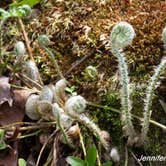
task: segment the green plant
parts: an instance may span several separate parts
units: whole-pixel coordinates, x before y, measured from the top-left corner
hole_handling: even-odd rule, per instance
[[[29,5],[27,5],[23,4],[23,5],[16,8],[14,7],[9,7],[11,8],[7,11],[1,8],[0,9],[0,19],[3,20],[13,17],[24,17],[28,16],[31,12],[31,9]]]
[[[41,0],[17,0],[17,1],[9,5],[12,6],[17,7],[25,4],[29,5],[31,7],[35,6],[36,4],[40,3]]]
[[[97,69],[93,66],[87,66],[84,72],[83,73],[83,74],[85,78],[85,80],[92,80],[93,81],[97,79],[98,73]]]
[[[154,71],[154,73],[152,77],[151,76],[150,80],[147,90],[146,97],[144,105],[144,118],[142,124],[142,134],[141,132],[142,141],[145,141],[146,139],[149,128],[149,122],[151,114],[151,110],[153,98],[155,89],[156,89],[158,85],[159,87],[159,79],[161,75],[165,70],[166,66],[166,57],[163,57],[160,63]],[[166,27],[165,27],[162,34],[162,39],[165,45],[166,43]]]
[[[122,112],[122,121],[124,126],[123,128],[125,137],[126,136],[130,136],[128,137],[133,138],[135,137],[135,133],[133,125],[131,119],[131,109],[130,92],[130,83],[129,81],[127,65],[125,61],[125,56],[123,52],[122,52],[125,47],[132,43],[132,41],[135,35],[135,32],[132,26],[126,22],[121,22],[116,25],[115,26],[112,31],[110,36],[111,44],[111,51],[115,56],[118,60],[119,66],[118,64],[120,75],[120,82],[122,86],[121,90],[121,94]]]
[[[18,166],[26,166],[27,165],[25,160],[23,158],[19,158],[18,162]]]
[[[47,52],[51,59],[51,60],[53,63],[58,74],[61,79],[65,78],[64,77],[57,62],[57,60],[56,60],[54,55],[52,51],[48,48],[47,48],[50,43],[50,42],[49,38],[45,35],[40,35],[38,38],[38,42],[41,47]]]
[[[85,112],[86,104],[86,103],[85,99],[81,96],[73,96],[67,100],[65,104],[65,110],[67,113],[68,114],[74,119],[83,124],[88,128],[89,128],[90,132],[91,130],[93,134],[97,136],[97,137],[100,141],[104,148],[108,151],[109,149],[109,144],[104,137],[103,138],[102,132],[95,123],[84,114],[82,113]]]
[[[76,88],[75,86],[70,86],[72,87],[66,87],[65,91],[72,95],[73,96],[77,95]]]
[[[123,127],[125,134],[125,136],[129,136],[128,143],[134,144],[137,140],[138,141],[131,118],[131,114],[130,109],[131,111],[130,90],[131,90],[130,85],[128,73],[127,69],[127,65],[125,61],[125,57],[122,49],[132,43],[133,37],[134,39],[135,34],[134,30],[132,26],[126,22],[121,22],[116,25],[115,26],[112,31],[110,36],[111,44],[111,51],[116,57],[118,59],[120,76],[120,81],[122,86],[121,90],[122,116],[122,122],[124,123],[124,127]],[[144,116],[142,124],[141,137],[140,142],[142,143],[146,140],[149,127],[151,112],[152,103],[155,89],[159,85],[158,81],[161,75],[164,71],[166,67],[166,58],[164,57],[163,57],[160,64],[157,67],[154,72],[154,74],[150,79],[147,89],[146,97],[144,105]],[[166,43],[166,28],[163,29],[162,38],[162,39],[165,45]]]
[[[2,30],[3,26],[7,20],[8,18],[17,17],[24,17],[28,16],[31,12],[31,9],[29,5],[23,5],[17,8],[13,7],[12,7],[7,11],[1,8],[0,9],[0,21],[1,19],[0,24],[0,59],[3,60],[2,47]]]
[[[65,79],[61,79],[55,85],[44,86],[41,91],[39,95],[33,94],[28,97],[26,104],[26,113],[28,117],[34,120],[43,119],[49,121],[56,121],[57,125],[61,132],[65,143],[72,147],[72,142],[69,135],[68,136],[68,131],[70,131],[70,127],[72,126],[73,121],[79,122],[83,124],[92,131],[94,135],[98,138],[101,143],[106,150],[109,150],[109,144],[106,139],[102,133],[103,131],[100,130],[97,125],[84,114],[86,106],[86,100],[81,96],[72,96],[68,98],[65,94],[65,90],[67,85],[67,83]],[[61,104],[64,103],[63,105]]]
[[[4,130],[2,129],[0,129],[0,150],[2,150],[6,148],[6,144],[4,140]]]
[[[77,157],[71,156],[67,157],[66,161],[72,166],[94,166],[96,165],[97,153],[98,153],[96,148],[97,147],[93,146],[89,148],[86,155],[84,160],[81,159]],[[101,166],[110,166],[112,165],[111,162],[108,162],[101,164]]]

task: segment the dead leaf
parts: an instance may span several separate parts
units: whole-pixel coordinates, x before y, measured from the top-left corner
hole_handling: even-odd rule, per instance
[[[30,91],[24,90],[14,90],[13,93],[11,91],[12,96],[14,97],[9,100],[12,100],[13,102],[12,106],[8,106],[10,105],[6,102],[1,103],[0,108],[0,126],[2,126],[17,122],[22,122],[25,114],[25,105],[27,98],[31,93]],[[12,141],[10,144],[11,148],[6,149],[0,152],[0,166],[17,166],[18,154],[18,149],[19,143],[18,141],[14,141],[12,145]],[[2,82],[0,84],[1,87],[5,88],[6,84],[5,82],[5,86],[4,87],[2,86]],[[8,83],[7,78],[3,79]],[[10,85],[7,86],[10,89],[9,87]],[[8,95],[9,97],[9,93],[8,91]],[[8,129],[12,129],[12,126],[11,128]],[[2,78],[0,79],[2,80]],[[18,125],[17,127],[19,127]],[[7,144],[7,141],[6,142]]]
[[[0,125],[2,126],[13,123],[17,122],[21,122],[23,119],[25,112],[25,110],[24,110],[27,97],[31,94],[31,92],[26,90],[14,90],[13,93],[13,99],[11,100],[15,100],[13,102],[13,106],[11,107],[6,103],[0,105]]]
[[[1,106],[4,102],[8,102],[9,106],[12,106],[13,101],[11,95],[10,89],[9,78],[7,77],[0,77],[0,104]]]

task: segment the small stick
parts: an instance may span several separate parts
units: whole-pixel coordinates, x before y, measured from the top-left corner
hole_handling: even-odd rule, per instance
[[[89,54],[85,56],[80,60],[76,62],[76,63],[72,65],[70,69],[65,73],[64,72],[64,77],[68,77],[69,74],[77,67],[84,61],[96,53],[102,46],[101,44],[98,48],[93,48],[93,49]]]
[[[137,162],[140,166],[143,166],[141,162],[140,162],[132,151],[130,151],[132,156],[133,156],[133,157]]]
[[[18,86],[19,85],[10,84],[10,86],[17,89],[21,89],[29,91],[33,93],[39,93],[40,91],[36,89],[35,90],[30,88]]]
[[[64,75],[66,78],[67,76],[68,75],[77,67],[84,61],[92,55],[93,54],[89,54],[85,56],[81,59],[81,60],[72,65],[72,66]]]
[[[101,163],[98,151],[97,152],[97,160],[98,166],[101,166]]]
[[[58,158],[58,154],[59,148],[58,144],[58,140],[55,136],[53,146],[53,157],[52,161],[51,166],[59,166],[57,164]]]
[[[4,129],[9,128],[13,126],[22,125],[28,125],[37,126],[35,125],[41,126],[45,126],[54,125],[57,123],[55,122],[43,122],[39,123],[27,122],[17,122],[13,123],[3,126],[0,127],[0,129]]]
[[[27,76],[24,74],[22,74],[22,76],[32,83],[36,85],[41,89],[42,89],[42,85],[41,85]]]
[[[15,139],[22,139],[36,135],[42,131],[40,130],[38,130],[34,132],[26,135],[19,136]]]
[[[120,114],[123,113],[119,110],[111,107],[105,106],[104,106],[90,102],[88,102],[88,105],[95,107],[101,108],[107,110],[109,110]],[[159,127],[165,130],[166,130],[166,126],[160,123],[150,119],[149,122],[155,126]],[[137,119],[141,121],[142,121],[143,118],[140,117],[136,115],[131,114],[132,117]]]
[[[32,47],[31,49],[30,44],[27,33],[26,33],[24,25],[21,18],[18,18],[18,21],[22,30],[25,40],[28,52],[31,60],[34,62],[34,60],[32,52]]]
[[[125,162],[124,166],[128,166],[128,149],[126,145],[125,146]]]
[[[55,130],[48,138],[47,140],[42,147],[39,154],[36,164],[36,166],[39,166],[40,159],[44,150],[46,146],[50,140],[57,132],[57,130]]]
[[[18,21],[22,30],[23,34],[26,44],[27,48],[30,58],[34,63],[35,61],[33,57],[32,48],[30,46],[30,42],[28,38],[28,36],[25,29],[24,25],[21,18],[18,18]],[[39,74],[39,80],[42,85],[43,85],[43,82],[41,77]]]
[[[81,143],[84,155],[85,158],[86,156],[86,149],[84,144],[83,137],[80,131],[80,129],[78,124],[77,122],[78,129],[79,127],[79,132],[78,132],[80,140],[80,144]]]

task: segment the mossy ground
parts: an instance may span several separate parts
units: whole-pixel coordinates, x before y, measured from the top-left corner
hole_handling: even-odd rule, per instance
[[[47,34],[50,38],[52,42],[51,48],[54,52],[63,73],[66,73],[75,62],[90,53],[93,48],[97,51],[77,67],[71,73],[66,76],[70,84],[75,86],[77,93],[82,95],[89,101],[119,109],[121,108],[120,103],[119,90],[120,86],[118,82],[117,64],[116,59],[109,51],[102,46],[102,42],[99,39],[102,34],[109,35],[113,26],[119,21],[127,21],[132,24],[136,32],[136,36],[132,45],[125,50],[127,62],[128,62],[130,75],[134,90],[133,95],[133,106],[132,113],[142,117],[143,103],[143,97],[145,96],[148,80],[153,71],[154,67],[158,64],[165,53],[161,37],[162,30],[165,26],[166,20],[166,12],[165,1],[158,0],[144,1],[134,1],[130,4],[124,1],[116,1],[106,0],[106,5],[99,3],[102,1],[85,1],[81,0],[57,1],[50,0],[37,6],[31,18],[23,20],[33,49],[35,61],[39,69],[45,84],[54,83],[57,78],[57,74],[52,63],[46,53],[38,47],[36,40],[37,36],[41,34]],[[122,131],[122,127],[119,114],[101,108],[89,107],[91,117],[100,127],[110,133],[112,141],[112,146],[117,146],[122,156],[123,160],[125,157],[125,147],[126,141],[123,137]],[[138,158],[142,155],[166,155],[166,133],[159,128],[150,124],[149,142],[144,148],[129,148]],[[4,40],[3,47],[8,52],[12,50],[15,42],[19,40],[24,40],[20,28],[15,22],[17,20],[12,20],[7,23],[9,26],[4,28]],[[163,80],[160,87],[157,89],[153,107],[152,119],[166,125],[166,116],[159,102],[159,99],[165,100],[165,95],[164,91],[166,90],[165,81]],[[92,81],[85,78],[82,73],[88,65],[92,65],[96,67],[99,73],[98,78]],[[12,75],[10,70],[5,68],[7,65],[13,68],[14,55],[10,54],[5,56],[2,66],[2,73],[5,75]],[[135,127],[140,131],[140,121],[133,119]],[[85,36],[86,25],[91,29],[88,34],[89,40]],[[158,163],[148,162],[143,165],[158,165]],[[166,163],[160,163],[160,164],[164,166]]]

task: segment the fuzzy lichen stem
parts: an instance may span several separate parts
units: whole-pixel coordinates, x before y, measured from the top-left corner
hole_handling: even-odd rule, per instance
[[[125,61],[125,57],[121,50],[117,49],[115,48],[117,47],[112,46],[112,50],[111,50],[113,54],[117,57],[119,65],[120,78],[121,86],[122,84],[121,92],[121,96],[122,110],[123,108],[122,114],[122,118],[124,115],[124,124],[127,128],[129,132],[128,133],[132,138],[135,134],[134,127],[131,120],[131,115],[130,111],[131,109],[130,92],[130,86],[128,74],[127,67],[127,65]]]
[[[48,138],[47,140],[43,145],[38,156],[38,157],[37,161],[35,165],[38,166],[43,152],[46,146],[50,140],[54,137],[57,132],[57,130],[55,130]]]
[[[89,130],[93,132],[94,136],[95,134],[103,146],[108,152],[109,148],[109,145],[107,141],[102,137],[101,132],[101,131],[95,123],[91,120],[84,114],[70,114],[71,117],[75,119],[79,122],[83,124],[88,128],[89,128]]]
[[[147,89],[147,93],[144,107],[144,117],[142,125],[142,130],[141,130],[143,142],[146,139],[149,128],[149,124],[150,120],[151,112],[152,103],[154,92],[157,86],[158,82],[159,79],[164,70],[165,70],[166,66],[166,58],[164,57],[161,61],[161,62],[155,70],[155,72],[153,76],[151,77],[149,85]]]
[[[49,54],[52,61],[58,74],[61,79],[64,79],[64,77],[61,71],[56,59],[55,58],[53,52],[52,54],[52,50],[51,52],[47,47],[43,46],[43,49]]]

